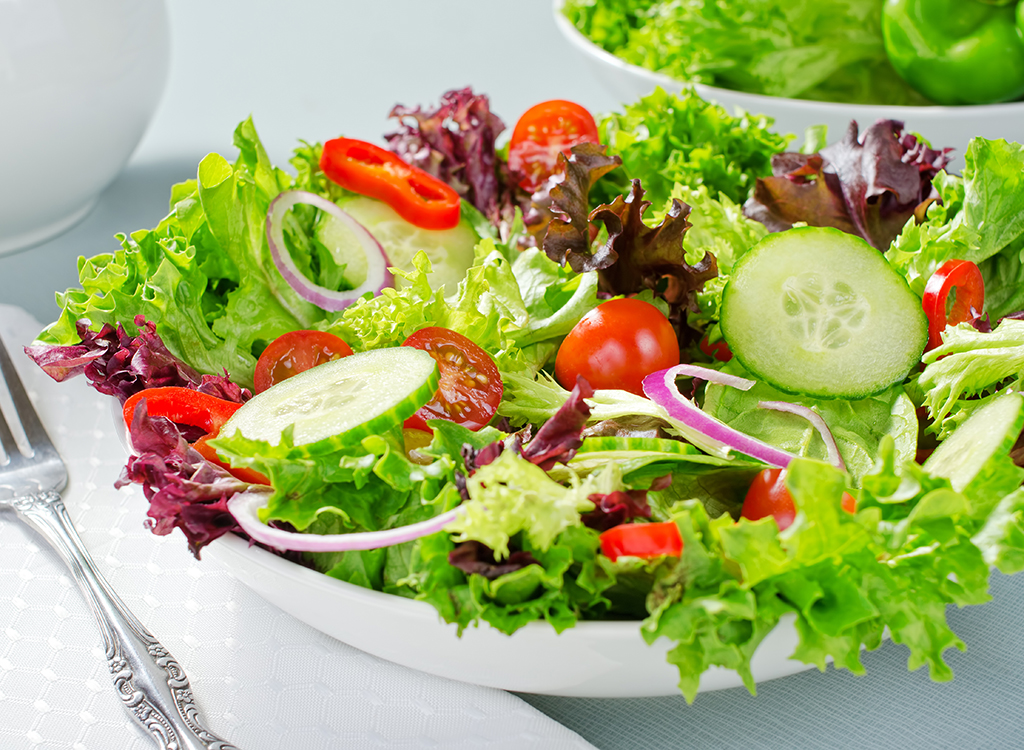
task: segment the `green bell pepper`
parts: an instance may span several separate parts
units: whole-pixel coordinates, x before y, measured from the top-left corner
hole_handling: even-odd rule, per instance
[[[886,0],[882,17],[883,39],[888,56],[895,70],[917,91],[938,105],[965,105],[1012,101],[1024,96],[1024,1],[1010,0]]]

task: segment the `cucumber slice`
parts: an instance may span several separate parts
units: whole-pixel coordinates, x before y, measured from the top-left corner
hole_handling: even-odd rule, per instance
[[[923,464],[923,468],[930,474],[948,479],[954,490],[961,491],[977,477],[991,457],[999,453],[1008,454],[1024,426],[1024,403],[1020,394],[1008,393],[996,398],[969,416],[947,439],[940,443]]]
[[[279,383],[252,398],[234,413],[221,429],[222,436],[238,433],[247,438],[278,445],[285,427],[294,426],[293,442],[309,455],[321,455],[342,447],[355,444],[368,435],[384,432],[402,423],[433,396],[439,385],[438,365],[427,352],[409,347],[395,347],[358,353],[314,367]]]
[[[902,381],[919,361],[927,339],[927,321],[919,298],[911,292],[904,279],[888,265],[882,254],[859,238],[832,228],[802,227],[768,235],[740,259],[727,283],[722,302],[721,329],[732,352],[747,370],[782,391],[824,398],[866,398]]]
[[[385,250],[390,266],[407,271],[414,271],[413,258],[419,250],[424,251],[432,263],[432,272],[427,276],[432,288],[436,290],[443,284],[447,295],[453,294],[473,263],[475,246],[481,238],[465,218],[454,228],[443,230],[422,229],[408,222],[384,202],[363,196],[355,196],[339,202],[340,208],[349,213],[373,235]],[[317,237],[326,247],[331,248],[337,263],[350,263],[345,272],[346,279],[357,286],[365,277],[365,255],[361,252],[349,251],[356,241],[350,230],[340,222],[325,214],[317,229]],[[396,277],[395,282],[398,289],[403,286],[404,280]]]

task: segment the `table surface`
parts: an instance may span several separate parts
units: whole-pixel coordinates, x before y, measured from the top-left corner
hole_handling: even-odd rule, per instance
[[[20,306],[45,323],[57,315],[52,293],[77,284],[76,258],[114,249],[113,234],[155,225],[166,211],[170,184],[195,176],[197,161],[210,150],[232,155],[231,134],[238,121],[251,114],[274,162],[284,165],[297,139],[321,140],[341,134],[375,140],[390,128],[386,115],[394,103],[429,104],[447,89],[468,85],[491,96],[493,109],[510,125],[531,103],[550,98],[571,98],[598,112],[613,109],[617,104],[576,58],[554,28],[548,0],[509,2],[470,0],[335,2],[306,0],[290,3],[173,0],[170,4],[173,58],[168,88],[149,131],[124,172],[105,192],[95,210],[67,234],[30,250],[0,258],[0,302]],[[947,654],[957,678],[949,684],[933,684],[925,673],[906,671],[907,649],[891,642],[864,657],[866,677],[837,671],[808,672],[760,685],[755,698],[740,689],[701,694],[691,707],[680,697],[619,700],[521,696],[524,700],[602,750],[728,747],[862,748],[1003,747],[1020,746],[1019,716],[1024,704],[1024,577],[993,575],[991,603],[948,613],[951,626],[968,645],[968,652]],[[0,706],[0,737],[22,719]],[[577,746],[568,735],[551,738],[549,746]],[[381,740],[386,746],[419,747],[415,742]],[[311,630],[303,637],[329,649]]]

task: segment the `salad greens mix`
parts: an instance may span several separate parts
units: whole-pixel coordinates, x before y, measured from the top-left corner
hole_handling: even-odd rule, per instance
[[[753,693],[750,657],[783,615],[794,614],[799,641],[794,657],[823,669],[827,661],[860,674],[862,647],[877,648],[886,633],[909,649],[909,668],[927,665],[936,681],[952,677],[943,653],[965,645],[946,624],[945,608],[986,602],[990,570],[1024,570],[1024,453],[1017,441],[1024,423],[1024,188],[1024,146],[974,139],[962,175],[946,173],[947,152],[929,148],[893,120],[856,127],[829,146],[817,130],[810,153],[794,154],[765,118],[731,115],[688,92],[675,96],[659,91],[598,122],[603,145],[575,146],[562,178],[530,194],[518,182],[497,139],[504,127],[484,97],[467,90],[447,93],[437,111],[395,107],[400,130],[388,137],[390,149],[449,183],[462,197],[462,222],[479,240],[457,289],[431,286],[432,262],[422,253],[395,274],[402,283],[332,313],[307,302],[276,272],[264,232],[269,203],[283,191],[304,189],[342,205],[353,196],[320,171],[320,144],[300,143],[287,171],[272,166],[250,119],[235,130],[236,160],[209,154],[193,179],[172,188],[169,215],[155,228],[118,236],[119,250],[79,261],[81,287],[57,295],[61,317],[41,333],[29,353],[57,380],[82,372],[101,390],[121,398],[159,386],[186,386],[235,402],[248,401],[256,359],[271,341],[296,328],[334,332],[358,352],[396,346],[427,325],[452,329],[488,352],[505,387],[496,418],[478,431],[437,419],[429,445],[406,451],[400,421],[394,428],[312,452],[287,429],[276,443],[233,432],[212,441],[231,466],[261,472],[271,484],[260,519],[278,528],[322,535],[397,529],[461,508],[444,530],[377,550],[283,553],[334,578],[429,603],[460,629],[482,620],[507,633],[540,619],[562,632],[579,620],[636,620],[647,641],[669,638],[682,692],[693,701],[703,672],[713,664],[735,669]],[[764,464],[706,439],[655,401],[621,390],[563,387],[550,373],[561,342],[602,299],[624,295],[649,300],[673,322],[684,362],[750,379],[740,360],[718,361],[706,346],[720,340],[723,294],[740,263],[765,236],[805,225],[836,228],[870,242],[918,297],[935,270],[951,258],[975,261],[984,275],[988,314],[950,328],[906,378],[862,399],[811,397],[759,382],[743,391],[711,378],[693,384],[693,397],[705,415],[795,456],[785,473],[796,516],[782,531],[774,518],[741,519],[745,495]],[[251,486],[197,454],[188,431],[139,408],[130,429],[135,450],[122,480],[143,483],[155,533],[181,528],[194,552],[238,526],[227,505],[232,496]],[[836,17],[831,2],[743,12],[743,29],[760,31],[759,39],[733,38],[714,59],[656,61],[694,74],[783,69],[809,49],[782,31],[776,15],[804,14],[808,30]],[[820,45],[821,77],[796,83],[804,95],[832,96],[836,79],[849,99],[875,99],[879,48],[871,3],[844,3],[861,14],[845,45]],[[339,289],[346,265],[322,242],[322,211],[300,204],[287,216],[284,232],[294,263],[317,285]],[[674,523],[683,544],[677,555],[611,557],[602,552],[601,533],[630,520]],[[569,3],[603,44],[639,48],[640,26],[623,27],[594,5]],[[631,14],[692,14],[714,5],[634,2],[615,5]],[[761,407],[765,401],[797,404],[825,420],[825,435],[797,413]],[[701,23],[647,24],[644,29],[688,28],[723,34],[705,15]],[[765,73],[758,83],[775,93],[783,78]],[[648,55],[663,55],[661,41],[644,37]],[[856,513],[843,510],[844,492],[856,496]],[[829,432],[842,461],[830,461]]]
[[[562,12],[592,42],[625,61],[684,81],[772,96],[869,104],[907,105],[928,103],[926,99],[902,80],[890,62],[883,39],[882,24],[883,0],[733,0],[727,3],[714,0],[679,2],[671,0],[567,0]],[[971,88],[959,79],[946,85]]]

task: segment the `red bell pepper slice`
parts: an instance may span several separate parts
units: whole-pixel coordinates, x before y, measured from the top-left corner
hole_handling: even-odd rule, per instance
[[[242,481],[270,485],[269,479],[253,469],[234,468],[222,461],[207,441],[216,436],[223,424],[241,407],[240,403],[224,400],[211,395],[183,387],[170,386],[143,390],[130,397],[124,404],[123,415],[126,426],[130,430],[136,407],[142,399],[146,400],[149,415],[164,417],[177,424],[195,427],[207,433],[193,443],[193,447],[207,460],[225,469]]]
[[[184,387],[169,386],[147,389],[139,392],[130,397],[124,404],[123,413],[126,426],[130,429],[136,406],[142,399],[146,399],[149,416],[165,417],[177,424],[183,424],[198,428],[209,434],[216,434],[220,428],[241,405],[237,403]]]
[[[953,259],[945,262],[929,279],[926,285],[922,299],[922,305],[928,320],[929,332],[928,351],[942,344],[942,334],[947,326],[970,321],[981,315],[984,307],[984,281],[978,266],[973,262]]]
[[[629,523],[616,526],[602,533],[599,538],[601,549],[604,555],[614,562],[620,557],[627,556],[649,559],[660,556],[681,556],[683,542],[677,525],[671,521],[658,523]]]
[[[396,155],[376,145],[356,139],[340,138],[329,140],[324,144],[319,166],[329,179],[344,188],[385,202],[403,218],[416,226],[426,229],[449,229],[458,225],[460,218],[460,197],[450,186],[426,172],[408,164]]]

